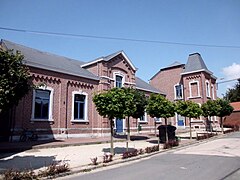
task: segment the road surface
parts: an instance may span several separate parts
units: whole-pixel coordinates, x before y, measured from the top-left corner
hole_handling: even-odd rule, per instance
[[[119,180],[145,180],[149,179],[154,180],[203,180],[240,180],[240,132],[235,132],[237,133],[230,134],[225,137],[194,145],[180,149],[170,151],[153,156],[150,158],[141,160],[136,162],[126,163],[120,165],[116,165],[112,167],[103,168],[89,173],[82,173],[68,176],[59,179],[66,179],[75,180],[79,179],[84,180],[106,180],[110,179]]]

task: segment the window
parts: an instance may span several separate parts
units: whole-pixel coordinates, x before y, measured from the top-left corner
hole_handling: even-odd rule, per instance
[[[175,86],[175,99],[182,99],[183,97],[183,86],[179,84],[178,84],[176,85]]]
[[[162,119],[161,118],[157,118],[156,116],[155,121],[157,123],[162,123]]]
[[[85,95],[75,94],[74,99],[74,119],[84,119],[84,113],[85,99]]]
[[[122,86],[122,78],[123,80],[122,76],[116,75],[116,87],[121,88]]]
[[[209,97],[210,97],[210,85],[208,81],[206,81],[206,96]]]
[[[52,120],[52,105],[53,93],[53,89],[47,87],[42,89],[41,88],[37,89],[36,88],[33,92],[32,115],[32,120]]]
[[[190,97],[199,97],[200,96],[199,91],[199,82],[197,81],[193,81],[189,83],[190,89]]]
[[[213,85],[211,86],[212,92],[212,98],[215,99],[215,95],[214,86]]]
[[[139,118],[139,122],[147,122],[147,113],[145,111],[144,115]]]
[[[80,92],[74,91],[72,97],[72,121],[80,121],[80,122],[84,121],[88,121],[87,114],[87,108],[88,110],[87,103],[87,97],[88,99],[87,93]]]

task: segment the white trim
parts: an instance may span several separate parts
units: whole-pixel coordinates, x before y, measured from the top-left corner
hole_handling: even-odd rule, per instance
[[[82,92],[82,90],[78,90],[80,91],[73,91],[72,94],[72,105],[71,112],[72,110],[71,115],[71,122],[89,122],[88,117],[88,94],[86,92]],[[74,119],[74,97],[76,94],[83,95],[85,96],[84,111],[84,119]]]
[[[215,100],[215,89],[213,83],[211,86],[212,95],[212,99]]]
[[[119,55],[120,54],[122,54],[125,59],[129,64],[134,71],[135,71],[138,69],[136,68],[135,67],[127,56],[123,51],[120,52],[116,53],[115,56],[112,56],[111,59],[115,57]],[[106,61],[111,60],[109,59],[105,60],[104,58],[99,58],[95,60],[82,65],[81,66],[81,67],[85,67],[95,63],[103,61]]]
[[[211,97],[210,84],[209,80],[207,80],[206,79],[205,84],[206,88],[205,86],[206,92],[206,97],[210,97],[209,98]]]
[[[140,118],[138,118],[138,122],[140,123],[144,123],[148,122],[147,113],[145,110],[144,115],[144,120],[140,120]]]
[[[174,85],[174,96],[175,100],[179,100],[183,99],[183,86],[184,85],[178,83]],[[176,86],[181,86],[181,90],[182,96],[181,98],[178,98],[176,95]]]
[[[114,86],[115,88],[116,86],[116,76],[118,76],[122,77],[122,87],[124,87],[125,81],[125,74],[121,73],[123,72],[117,71],[119,72],[113,72]]]
[[[136,83],[130,82],[125,82],[125,84],[136,85]]]
[[[100,76],[100,78],[112,80],[110,81],[114,81],[114,79],[110,77],[106,76]]]
[[[203,71],[208,73],[212,76],[214,76],[212,77],[218,79],[213,75],[211,74],[214,74],[210,71],[205,69],[201,69],[199,70],[187,72],[184,72],[179,75],[182,75],[194,73],[201,72]]]
[[[195,80],[191,81],[189,83],[189,91],[190,95],[189,98],[201,97],[200,96],[200,90],[199,85],[199,81]],[[197,87],[198,93],[197,91],[197,96],[192,96],[192,89],[191,84],[194,84],[192,83],[197,83]]]
[[[40,122],[49,121],[54,121],[53,118],[52,114],[53,110],[53,99],[54,89],[51,87],[45,86],[42,86],[38,87],[39,88],[33,90],[33,93],[32,108],[31,121],[42,121]],[[36,118],[34,117],[35,111],[35,98],[36,94],[35,90],[37,90],[38,89],[42,90],[46,90],[50,91],[49,106],[49,115],[48,119],[42,119]]]

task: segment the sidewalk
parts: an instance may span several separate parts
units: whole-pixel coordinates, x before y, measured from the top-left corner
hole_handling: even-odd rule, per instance
[[[0,143],[0,172],[9,169],[15,169],[20,170],[29,169],[38,170],[52,164],[54,162],[64,162],[70,165],[71,170],[76,171],[87,166],[92,163],[90,158],[98,157],[98,162],[102,162],[104,153],[110,152],[110,137],[105,137],[103,138],[85,138],[77,139],[79,138],[59,140],[48,142],[50,141],[28,142]],[[157,145],[158,138],[154,136],[150,136],[146,134],[141,134],[137,135],[133,135],[131,140],[129,144],[129,150],[138,149],[152,146]],[[117,159],[121,159],[122,153],[126,151],[126,140],[124,136],[120,136],[114,139],[114,146],[115,152],[114,161]],[[183,139],[179,144],[185,144],[191,141],[188,139]],[[159,148],[162,149],[162,144]],[[20,149],[23,152],[19,152]]]

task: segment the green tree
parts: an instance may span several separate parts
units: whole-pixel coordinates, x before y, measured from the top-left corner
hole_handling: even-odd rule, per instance
[[[19,100],[25,95],[26,95],[31,88],[30,74],[29,73],[28,69],[23,63],[24,56],[19,52],[18,51],[14,53],[13,50],[7,50],[7,51],[0,49],[0,67],[1,71],[0,78],[0,113],[4,111],[7,111],[14,106],[18,104]]]
[[[206,125],[206,129],[209,129],[207,128],[208,124],[210,126],[210,130],[212,131],[211,122],[211,117],[213,116],[217,116],[218,113],[220,109],[220,107],[215,100],[208,100],[208,101],[203,104],[202,104],[201,108],[202,110],[202,114],[207,120]]]
[[[189,118],[190,132],[190,139],[192,139],[191,120],[191,118],[199,118],[201,116],[202,112],[201,108],[200,108],[199,104],[196,103],[192,101],[178,101],[176,104],[176,112],[182,116],[187,117]]]
[[[233,108],[229,103],[229,101],[221,99],[217,99],[216,102],[220,108],[219,109],[217,115],[219,118],[220,116],[220,123],[222,131],[223,134],[223,117],[228,116],[232,113],[234,109]]]
[[[113,139],[113,134],[114,136],[113,129],[113,119],[116,118],[123,118],[124,112],[124,103],[121,103],[125,101],[125,93],[123,89],[121,88],[114,88],[106,92],[98,93],[100,94],[95,94],[93,98],[93,102],[95,103],[97,111],[101,116],[106,117],[108,118],[110,122],[111,138],[111,154],[113,154],[114,156]]]
[[[167,126],[167,118],[172,117],[175,115],[175,104],[168,100],[163,96],[159,94],[151,94],[150,99],[149,97],[148,103],[146,109],[147,113],[152,117],[160,118],[164,118],[165,119],[166,131],[166,142],[168,141]]]
[[[226,95],[225,93],[224,99],[230,102],[236,102],[240,101],[240,79],[238,79],[238,81],[233,88],[227,90]]]
[[[128,152],[128,144],[130,140],[130,123],[129,121],[130,117],[136,118],[140,118],[143,114],[144,116],[144,112],[147,102],[145,95],[141,92],[135,89],[131,88],[123,88],[125,94],[123,98],[125,98],[124,102],[123,100],[124,106],[124,116],[128,117],[127,118],[127,141],[126,148]]]

